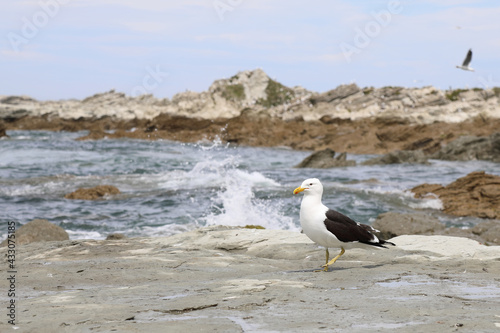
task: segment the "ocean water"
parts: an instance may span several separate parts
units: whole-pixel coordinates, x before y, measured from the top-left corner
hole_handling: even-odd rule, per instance
[[[445,185],[473,171],[483,170],[492,174],[500,174],[498,164],[481,161],[460,162],[432,161],[431,165],[400,165],[360,166],[322,170],[318,169],[297,169],[293,167],[311,153],[283,148],[267,148],[241,147],[223,144],[219,141],[188,144],[169,141],[146,141],[125,139],[90,141],[75,141],[77,137],[83,136],[87,132],[9,131],[10,138],[0,140],[0,224],[0,238],[6,238],[8,221],[24,224],[36,218],[43,218],[64,228],[72,239],[102,239],[112,233],[122,233],[130,237],[141,236],[166,236],[204,226],[220,224],[237,226],[258,225],[271,229],[282,229],[300,231],[299,214],[301,195],[294,196],[292,192],[305,178],[315,177],[320,179],[324,186],[323,203],[362,223],[371,224],[380,213],[391,211],[407,213],[421,211],[434,215],[447,224],[466,228],[480,222],[478,218],[457,218],[440,212],[441,203],[438,199],[416,200],[407,190],[422,183],[439,183]],[[64,195],[82,187],[91,187],[104,184],[115,185],[122,193],[114,197],[96,201],[73,200],[65,199]],[[366,155],[347,155],[359,162],[372,157]]]

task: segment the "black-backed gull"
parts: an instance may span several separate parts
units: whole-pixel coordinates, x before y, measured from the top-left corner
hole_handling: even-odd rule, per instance
[[[367,248],[371,247],[386,248],[385,244],[396,245],[392,243],[378,238],[374,233],[379,231],[370,226],[356,222],[350,218],[334,210],[330,209],[321,202],[323,191],[323,187],[320,181],[315,178],[311,178],[304,181],[301,186],[295,189],[293,193],[295,194],[303,192],[304,196],[301,203],[300,214],[300,222],[304,233],[314,242],[326,248],[326,264],[322,266],[324,271],[328,271],[328,267],[334,263],[338,258],[344,254],[346,248]],[[341,252],[329,262],[329,253],[328,248],[340,248]]]
[[[474,71],[474,69],[469,66],[470,63],[472,59],[472,51],[470,48],[461,66],[457,66],[459,65],[455,66],[460,69],[470,71]]]

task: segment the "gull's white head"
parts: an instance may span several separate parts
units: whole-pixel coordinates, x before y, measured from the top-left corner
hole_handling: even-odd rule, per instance
[[[323,191],[323,187],[319,179],[315,178],[309,178],[311,179],[306,179],[301,185],[301,186],[295,189],[293,193],[296,194],[302,192],[306,195],[311,194],[315,194],[321,196],[322,196]]]

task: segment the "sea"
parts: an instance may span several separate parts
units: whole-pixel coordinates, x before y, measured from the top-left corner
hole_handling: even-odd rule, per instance
[[[224,143],[219,139],[194,143],[184,143],[162,140],[106,139],[94,141],[76,141],[78,137],[84,136],[88,132],[6,131],[10,137],[0,139],[0,239],[6,239],[8,222],[15,221],[18,227],[34,219],[45,219],[64,228],[72,239],[105,239],[109,234],[121,233],[129,237],[152,237],[167,236],[211,225],[247,226],[255,225],[270,229],[280,229],[300,232],[299,212],[302,194],[294,195],[292,191],[308,178],[319,178],[324,186],[323,203],[362,223],[372,224],[379,214],[386,212],[414,213],[421,212],[435,216],[448,226],[469,228],[480,222],[479,218],[450,216],[441,212],[442,204],[438,198],[415,199],[409,189],[424,183],[435,183],[446,185],[471,172],[481,170],[500,176],[499,164],[483,161],[460,162],[432,160],[430,165],[406,164],[360,166],[326,169],[300,169],[294,167],[312,152],[297,151],[284,147],[267,148],[238,146]],[[99,185],[114,185],[120,190],[121,194],[94,201],[64,199],[65,195],[81,188],[93,187]],[[348,158],[360,162],[375,156],[348,154]]]

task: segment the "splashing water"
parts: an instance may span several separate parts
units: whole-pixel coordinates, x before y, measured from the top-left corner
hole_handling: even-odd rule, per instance
[[[222,143],[221,138],[196,144],[184,144],[170,141],[106,140],[86,142],[73,140],[83,133],[31,131],[9,131],[10,138],[2,140],[0,167],[0,224],[13,220],[22,225],[36,218],[44,218],[68,231],[72,239],[87,238],[105,238],[108,233],[118,232],[131,236],[166,236],[208,225],[220,224],[234,226],[259,225],[269,229],[299,230],[300,197],[292,196],[292,191],[302,180],[313,176],[321,179],[325,187],[324,204],[338,210],[359,222],[370,223],[381,213],[391,211],[406,213],[425,210],[450,226],[471,227],[480,222],[477,218],[457,218],[439,213],[443,204],[436,198],[416,199],[407,190],[424,182],[445,185],[475,170],[484,170],[488,173],[498,174],[498,164],[484,161],[457,162],[449,161],[433,161],[432,166],[410,165],[362,166],[329,170],[292,168],[309,153],[277,148],[240,147]],[[122,193],[106,200],[90,201],[64,199],[65,195],[79,188],[88,188],[104,184],[115,185]],[[6,237],[5,231],[0,230],[0,240]],[[358,160],[367,159],[359,155]]]
[[[292,218],[284,215],[284,203],[257,198],[253,190],[272,191],[280,190],[280,184],[258,172],[249,172],[245,170],[239,169],[240,155],[228,155],[229,151],[225,148],[222,152],[226,158],[215,157],[209,154],[208,160],[197,163],[193,169],[186,176],[198,182],[202,181],[211,186],[217,186],[212,190],[211,207],[212,212],[201,219],[205,225],[224,225],[235,226],[258,225],[270,229],[288,229],[297,230]],[[221,144],[215,144],[203,150],[218,150]]]
[[[280,186],[273,181],[266,178],[258,172],[247,173],[239,170],[234,170],[226,174],[224,185],[221,187],[213,201],[213,206],[217,212],[209,214],[205,219],[207,225],[213,225],[217,224],[234,226],[257,225],[270,229],[296,229],[292,218],[284,216],[282,203],[272,203],[268,200],[256,198],[255,194],[253,190],[254,185],[264,182],[272,183],[273,186]]]

